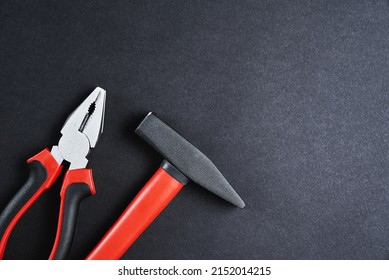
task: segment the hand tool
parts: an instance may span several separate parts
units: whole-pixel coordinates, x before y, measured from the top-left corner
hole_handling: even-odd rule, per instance
[[[27,160],[30,175],[24,185],[16,194],[1,213],[0,218],[0,260],[3,256],[8,238],[19,220],[28,209],[44,191],[50,188],[59,175],[62,169],[62,164],[64,160],[70,163],[69,169],[65,175],[60,193],[61,199],[59,216],[55,242],[49,259],[62,259],[66,258],[72,243],[75,232],[78,211],[81,200],[96,193],[92,175],[92,170],[85,168],[88,162],[86,157],[89,153],[90,149],[95,147],[100,135],[103,131],[106,91],[98,86],[67,119],[61,131],[62,136],[58,144],[52,147],[51,152],[47,148]]]
[[[136,196],[115,223],[89,255],[86,259],[119,259],[133,243],[170,202],[190,179],[200,185],[234,205],[241,208],[245,207],[244,202],[212,162],[200,151],[154,114],[150,112],[136,129],[136,133],[152,146],[156,150],[166,158],[156,172]]]

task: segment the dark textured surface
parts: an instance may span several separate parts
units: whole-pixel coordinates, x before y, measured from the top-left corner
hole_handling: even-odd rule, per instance
[[[387,1],[101,1],[4,1],[0,2],[0,84],[2,91],[0,106],[0,182],[0,208],[4,207],[27,177],[26,159],[58,141],[60,129],[68,114],[97,86],[107,89],[106,124],[104,134],[90,156],[90,165],[93,169],[97,194],[81,204],[77,233],[70,256],[74,258],[84,258],[160,164],[162,158],[130,130],[134,129],[148,111],[154,111],[206,154],[219,168],[247,204],[244,210],[238,209],[197,186],[189,183],[124,256],[128,259],[288,258],[389,259],[389,94],[389,9]],[[54,236],[59,203],[58,183],[31,210],[16,228],[6,253],[7,258],[44,258],[48,256]]]

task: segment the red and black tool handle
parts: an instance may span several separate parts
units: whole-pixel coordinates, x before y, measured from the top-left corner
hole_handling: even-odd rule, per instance
[[[14,228],[20,219],[24,214],[34,203],[44,191],[50,188],[61,172],[62,166],[58,164],[48,149],[45,149],[28,160],[29,176],[27,180],[23,186],[11,200],[6,207],[0,214],[0,259],[2,259],[9,238]],[[65,175],[61,191],[61,204],[56,236],[54,245],[49,259],[65,259],[70,249],[75,232],[79,206],[82,199],[95,193],[95,189],[92,176],[92,171],[89,169],[81,169],[77,170],[70,170]]]
[[[61,198],[60,210],[55,241],[49,259],[51,260],[55,259],[56,260],[66,259],[72,244],[75,234],[78,214],[81,201],[85,198],[96,193],[92,175],[92,169],[78,169],[76,170],[70,170],[66,173],[60,194]]]
[[[161,166],[136,196],[119,218],[89,255],[86,260],[108,260],[119,259],[126,251],[152,222],[162,211],[178,193],[188,180],[183,174],[167,161],[164,161]]]
[[[53,183],[61,172],[62,166],[58,164],[48,149],[45,149],[28,160],[29,177],[22,187],[11,200],[0,215],[0,259],[2,259],[9,237],[18,221],[44,191],[51,187]]]

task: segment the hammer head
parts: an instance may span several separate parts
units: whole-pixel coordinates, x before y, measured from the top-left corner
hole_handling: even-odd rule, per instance
[[[243,209],[246,205],[243,201],[221,173],[208,157],[168,125],[151,112],[150,112],[136,129],[136,133],[147,142],[167,160],[179,170],[183,174],[194,182],[236,206]]]

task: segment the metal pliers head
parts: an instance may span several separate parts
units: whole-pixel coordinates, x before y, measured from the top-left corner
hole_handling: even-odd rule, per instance
[[[106,94],[105,90],[99,87],[97,87],[84,101],[69,117],[61,130],[62,137],[61,137],[57,146],[53,146],[51,152],[60,165],[64,159],[70,163],[69,170],[85,168],[88,162],[86,157],[89,153],[91,148],[95,147],[98,140],[103,131]]]

